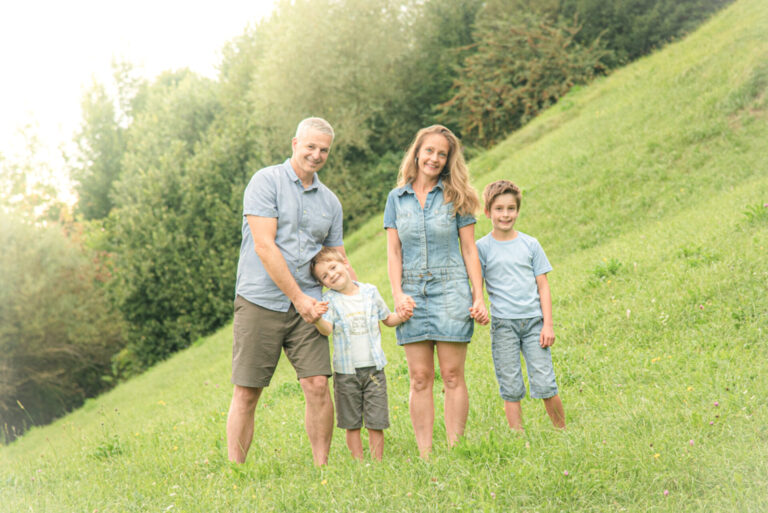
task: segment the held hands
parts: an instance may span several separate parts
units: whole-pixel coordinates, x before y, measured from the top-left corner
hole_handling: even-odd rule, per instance
[[[305,294],[303,294],[299,299],[293,302],[294,305],[297,311],[306,322],[313,323],[317,321],[328,309],[328,302],[319,301]]]
[[[542,328],[540,336],[540,347],[545,348],[552,346],[555,341],[555,336],[554,332],[553,327],[545,324]]]
[[[413,311],[415,307],[415,302],[412,297],[404,294],[400,294],[394,298],[395,304],[395,310],[397,314],[403,322],[407,321],[409,319],[413,316]]]
[[[470,313],[470,317],[474,319],[477,322],[482,325],[487,325],[489,322],[489,315],[483,299],[478,299],[473,302],[473,305],[469,308]]]

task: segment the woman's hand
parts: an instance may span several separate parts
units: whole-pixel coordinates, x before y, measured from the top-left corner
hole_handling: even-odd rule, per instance
[[[398,315],[404,320],[409,319],[413,315],[413,311],[415,307],[415,302],[411,296],[404,294],[399,294],[394,298],[395,306],[395,310]]]
[[[489,315],[485,304],[483,299],[480,298],[475,300],[470,308],[470,317],[474,319],[477,322],[482,325],[487,325],[489,322]]]

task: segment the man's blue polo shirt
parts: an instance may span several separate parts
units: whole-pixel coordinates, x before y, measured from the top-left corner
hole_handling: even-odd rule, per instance
[[[290,308],[290,301],[269,276],[254,249],[254,243],[246,216],[253,215],[262,217],[277,218],[277,231],[275,241],[283,256],[292,275],[303,292],[320,301],[322,288],[311,275],[309,268],[310,260],[325,246],[335,247],[343,245],[342,208],[338,199],[332,191],[322,184],[316,174],[311,185],[306,190],[287,159],[284,163],[262,169],[255,173],[245,190],[242,229],[242,239],[237,274],[236,293],[252,303],[271,310],[285,312]]]

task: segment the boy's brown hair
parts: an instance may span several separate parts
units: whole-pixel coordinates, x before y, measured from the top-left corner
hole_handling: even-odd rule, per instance
[[[342,254],[337,249],[329,247],[323,247],[312,259],[310,263],[310,271],[313,277],[318,278],[315,274],[316,265],[322,262],[338,261],[346,265],[346,262]]]
[[[499,196],[505,194],[512,194],[515,198],[518,210],[520,209],[522,198],[521,189],[511,181],[505,180],[500,180],[489,184],[485,187],[483,193],[484,207],[486,211],[489,211],[495,199]]]

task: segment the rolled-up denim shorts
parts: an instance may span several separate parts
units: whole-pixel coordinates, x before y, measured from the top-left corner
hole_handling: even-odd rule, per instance
[[[455,268],[433,268],[421,271],[403,271],[402,291],[413,298],[416,304],[413,315],[409,320],[397,327],[396,332],[398,345],[404,345],[409,343],[427,341],[470,342],[474,326],[469,311],[471,304],[471,293],[465,267]]]
[[[526,362],[531,398],[546,399],[555,396],[558,392],[550,349],[540,347],[539,340],[543,322],[541,317],[525,319],[509,319],[493,318],[491,325],[492,355],[500,394],[505,401],[517,402],[525,398],[526,390],[522,374],[521,353]]]

